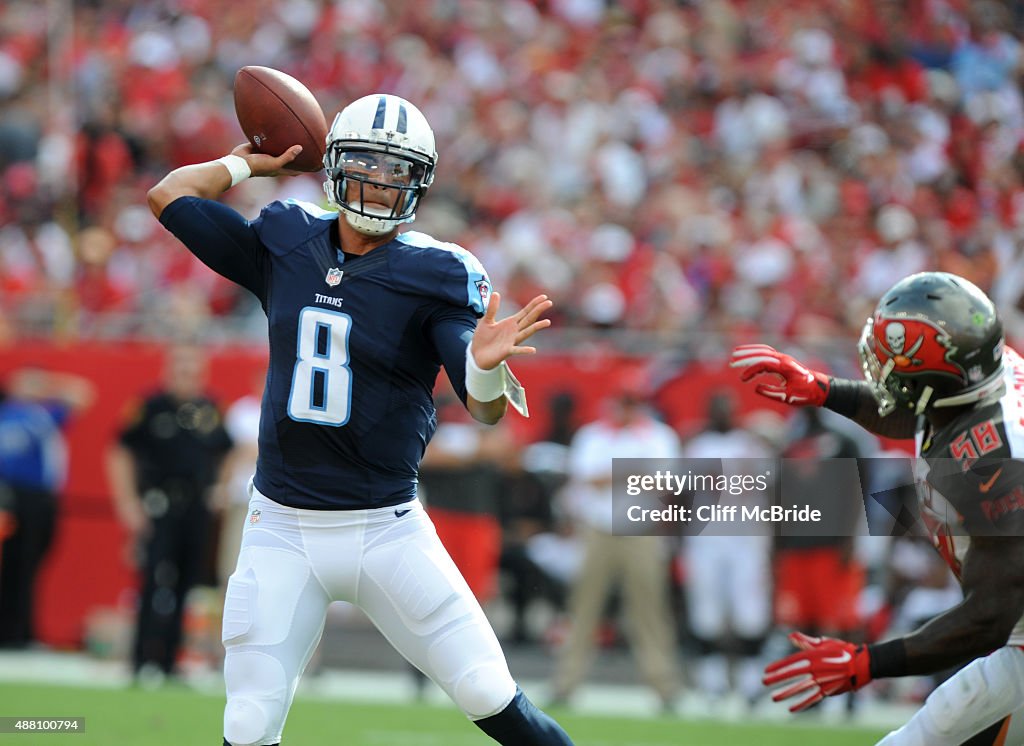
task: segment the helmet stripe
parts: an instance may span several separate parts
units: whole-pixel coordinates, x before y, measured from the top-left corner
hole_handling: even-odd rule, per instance
[[[380,96],[377,107],[374,120],[371,126],[371,129],[381,129],[384,127],[387,104],[387,100],[385,96]]]
[[[407,131],[407,116],[405,104],[399,104],[397,128],[396,128],[398,133],[405,134]]]

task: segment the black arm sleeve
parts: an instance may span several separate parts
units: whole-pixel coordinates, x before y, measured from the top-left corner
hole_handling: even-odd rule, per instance
[[[878,405],[866,381],[857,381],[846,379],[830,378],[830,387],[824,406],[852,420],[872,433],[896,439],[914,438],[917,418],[908,410],[897,410],[884,417],[878,414]]]
[[[936,617],[910,635],[869,648],[872,675],[876,677],[904,676],[933,673],[980,657],[1005,644],[1014,626],[1024,613],[1024,538],[1017,536],[973,537],[964,563],[962,584],[965,598],[961,603]]]
[[[159,221],[198,258],[215,272],[251,291],[266,306],[269,265],[268,253],[251,224],[236,211],[218,202],[194,197],[180,197],[165,207]]]
[[[465,405],[467,398],[465,382],[465,370],[466,352],[477,324],[474,313],[468,308],[454,308],[435,315],[431,318],[430,335],[454,390]]]

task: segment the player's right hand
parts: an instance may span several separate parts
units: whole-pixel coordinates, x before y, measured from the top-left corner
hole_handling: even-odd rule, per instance
[[[810,370],[791,356],[780,352],[770,346],[761,344],[740,345],[733,350],[730,367],[742,369],[741,380],[748,383],[760,375],[773,374],[778,382],[757,382],[755,389],[757,394],[792,405],[824,406],[830,387],[829,377],[821,372]]]
[[[302,147],[298,145],[292,146],[279,156],[275,157],[265,154],[253,152],[252,143],[246,142],[235,147],[230,153],[244,158],[249,166],[252,177],[285,175],[294,176],[303,172],[287,168],[287,164],[292,162],[302,151]]]
[[[765,669],[763,682],[767,687],[782,686],[771,696],[774,702],[800,697],[800,701],[789,707],[791,712],[799,712],[819,702],[827,696],[832,696],[860,689],[872,680],[868,647],[829,637],[813,637],[797,631],[789,635],[789,639],[800,651],[769,664]]]

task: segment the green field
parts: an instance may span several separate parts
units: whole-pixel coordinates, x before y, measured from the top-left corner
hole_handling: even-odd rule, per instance
[[[22,734],[0,735],[0,743],[48,746],[182,746],[221,746],[222,698],[171,687],[154,692],[131,689],[94,689],[31,685],[0,684],[0,716],[86,717],[85,734]],[[282,746],[483,746],[492,742],[453,709],[428,706],[351,703],[299,699],[291,713]],[[762,724],[742,725],[664,718],[635,719],[591,716],[555,711],[556,715],[580,746],[799,746],[803,745],[858,746],[873,744],[884,734],[876,731]]]

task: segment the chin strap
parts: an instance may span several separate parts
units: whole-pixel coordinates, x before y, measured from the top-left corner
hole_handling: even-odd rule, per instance
[[[365,235],[374,236],[384,235],[397,228],[401,221],[387,220],[380,218],[375,218],[368,216],[356,214],[342,207],[347,221],[352,228]]]
[[[915,416],[919,416],[923,414],[927,408],[928,404],[935,390],[930,386],[925,386],[920,397],[918,398],[914,412]]]
[[[989,378],[968,390],[955,395],[934,400],[930,405],[935,408],[946,408],[978,403],[982,400],[1001,397],[1005,390],[1005,381],[1003,377],[1004,369],[1002,364]]]

